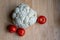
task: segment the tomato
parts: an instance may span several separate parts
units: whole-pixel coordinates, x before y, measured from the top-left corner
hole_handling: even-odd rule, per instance
[[[12,33],[16,32],[17,29],[15,25],[9,25],[8,27],[8,31]]]
[[[37,20],[37,21],[39,24],[43,24],[46,23],[46,19],[47,20],[45,16],[39,16]]]
[[[20,36],[24,36],[25,32],[26,31],[22,28],[18,28],[17,30],[17,34]]]

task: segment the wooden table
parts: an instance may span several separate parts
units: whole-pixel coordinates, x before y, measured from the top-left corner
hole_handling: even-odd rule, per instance
[[[60,0],[0,0],[0,40],[60,40]],[[17,8],[15,7],[21,3],[26,3],[33,9],[37,11],[38,16],[42,15],[46,16],[47,20],[47,22],[46,23],[42,25],[37,23],[26,29],[24,30],[26,30],[26,34],[22,37],[21,37],[17,35],[15,34],[17,33],[10,33],[6,31],[7,24],[8,25],[12,22],[9,21],[9,17],[8,17],[11,12],[14,8]]]

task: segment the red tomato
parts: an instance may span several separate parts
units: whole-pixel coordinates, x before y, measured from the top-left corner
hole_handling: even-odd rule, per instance
[[[9,25],[8,27],[8,31],[12,33],[15,32],[16,32],[17,29],[15,25]]]
[[[43,24],[46,22],[46,17],[44,16],[39,16],[37,20],[38,23]]]
[[[17,33],[19,36],[23,36],[25,34],[25,30],[23,28],[19,28],[17,29]]]

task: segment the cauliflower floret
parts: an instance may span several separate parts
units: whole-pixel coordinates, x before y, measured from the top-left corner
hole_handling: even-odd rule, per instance
[[[33,10],[26,4],[23,3],[21,4],[17,7],[13,13],[12,17],[13,19],[13,23],[19,27],[25,28],[29,27],[29,26],[34,24],[36,22],[37,18],[37,13]]]

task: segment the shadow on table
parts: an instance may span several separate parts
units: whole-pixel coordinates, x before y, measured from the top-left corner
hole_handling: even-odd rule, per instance
[[[14,11],[14,10],[16,7],[16,5],[10,5],[9,10],[7,13],[7,17],[8,23],[7,22],[5,29],[7,33],[8,27],[11,23],[12,24],[13,24],[12,19],[12,15]]]
[[[60,27],[60,0],[56,0],[55,2],[54,0],[54,21],[58,26],[59,24],[59,29]]]

